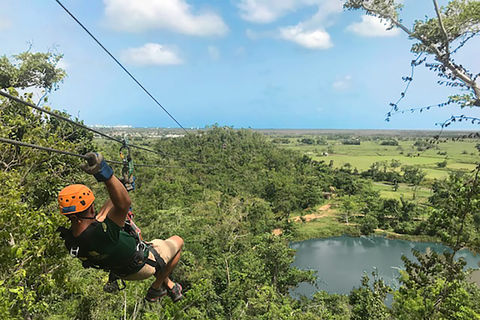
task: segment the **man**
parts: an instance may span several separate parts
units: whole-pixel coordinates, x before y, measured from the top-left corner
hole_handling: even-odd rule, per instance
[[[80,166],[84,171],[94,176],[98,182],[104,182],[110,198],[103,206],[97,214],[93,203],[95,198],[93,192],[87,187],[83,185],[69,185],[59,193],[58,198],[61,213],[70,219],[71,229],[65,229],[62,235],[71,254],[81,259],[84,267],[91,267],[100,268],[110,272],[110,282],[117,279],[128,280],[142,280],[153,276],[157,277],[149,289],[145,298],[148,302],[153,302],[168,294],[175,303],[182,298],[182,286],[170,280],[169,275],[178,263],[183,245],[183,239],[178,236],[173,236],[166,240],[154,240],[149,243],[142,242],[139,237],[123,230],[131,204],[131,200],[125,187],[115,176],[112,169],[105,161],[101,154],[93,153],[88,153],[89,161]]]

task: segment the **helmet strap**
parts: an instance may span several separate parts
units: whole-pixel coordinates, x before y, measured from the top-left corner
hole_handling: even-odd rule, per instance
[[[93,217],[77,217],[78,220],[85,219],[91,220],[95,220],[97,218]]]

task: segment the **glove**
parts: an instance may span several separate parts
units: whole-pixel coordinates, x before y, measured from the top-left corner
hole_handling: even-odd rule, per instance
[[[133,176],[129,178],[126,178],[122,177],[119,179],[125,187],[128,192],[135,190],[135,177]]]
[[[104,159],[103,155],[94,152],[90,152],[85,155],[90,158],[87,162],[80,165],[81,169],[87,173],[91,174],[95,177],[98,182],[103,182],[111,178],[113,174],[112,168],[108,165]]]

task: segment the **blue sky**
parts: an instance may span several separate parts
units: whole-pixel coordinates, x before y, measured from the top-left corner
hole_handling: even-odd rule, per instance
[[[411,41],[399,30],[386,31],[379,22],[359,11],[343,11],[341,0],[100,0],[95,1],[63,0],[63,4],[117,57],[184,127],[202,127],[216,123],[235,127],[270,128],[369,129],[436,129],[435,122],[442,122],[453,114],[480,116],[475,110],[462,111],[451,107],[413,114],[407,113],[394,116],[389,123],[384,121],[390,102],[395,102],[406,85],[400,78],[411,74],[410,62],[415,56],[410,53]],[[84,119],[86,124],[127,125],[138,127],[176,127],[175,123],[139,88],[63,10],[54,0],[0,0],[0,53],[9,56],[26,50],[32,42],[32,51],[45,51],[54,48],[65,56],[60,65],[67,70],[68,76],[58,90],[50,94],[50,105]],[[405,99],[400,104],[401,109],[417,108],[444,102],[455,90],[435,84],[438,78],[424,67],[419,67]],[[410,28],[414,20],[434,15],[433,1],[403,0],[405,7],[401,14],[404,24]],[[478,74],[480,68],[479,52],[480,41],[473,39],[455,59]],[[458,125],[452,129],[477,129]]]

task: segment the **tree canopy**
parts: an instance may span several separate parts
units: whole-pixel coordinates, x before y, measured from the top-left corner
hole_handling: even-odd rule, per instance
[[[60,54],[48,53],[38,53],[25,52],[13,56],[11,60],[6,56],[0,56],[0,89],[13,88],[24,89],[33,87],[49,91],[53,89],[58,89],[58,85],[65,78],[66,74],[65,70],[57,67],[58,63],[64,56]]]

